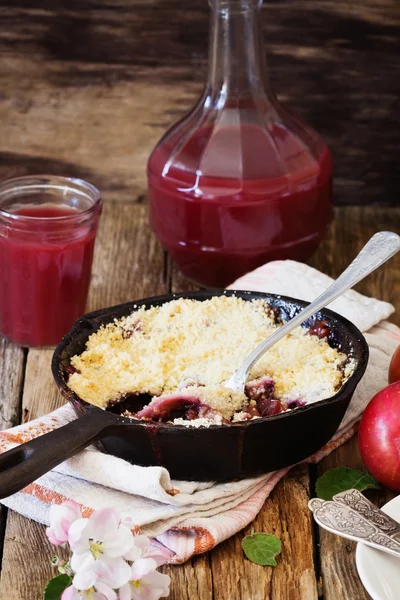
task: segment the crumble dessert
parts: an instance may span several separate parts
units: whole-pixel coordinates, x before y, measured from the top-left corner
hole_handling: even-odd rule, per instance
[[[240,297],[223,295],[204,301],[180,298],[156,307],[140,307],[128,316],[102,327],[89,337],[83,354],[72,357],[68,386],[82,399],[101,408],[106,408],[133,395],[151,394],[152,398],[140,411],[123,413],[127,417],[195,426],[227,423],[273,415],[333,396],[353,372],[354,365],[347,355],[329,345],[329,324],[319,321],[309,329],[300,326],[287,335],[264,355],[253,368],[244,394],[224,387],[225,383],[255,347],[282,325],[274,309],[263,299],[244,300]]]

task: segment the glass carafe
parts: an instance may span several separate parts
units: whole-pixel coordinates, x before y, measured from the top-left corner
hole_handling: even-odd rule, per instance
[[[225,287],[240,276],[268,261],[278,259],[293,259],[305,262],[316,250],[332,217],[331,193],[332,181],[332,159],[327,146],[315,131],[281,106],[269,86],[263,49],[260,16],[261,0],[211,0],[211,22],[208,78],[203,95],[194,108],[162,137],[148,161],[150,223],[156,235],[171,255],[185,276],[204,286],[217,288]]]

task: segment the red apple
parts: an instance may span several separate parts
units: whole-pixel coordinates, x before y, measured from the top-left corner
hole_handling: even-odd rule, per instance
[[[359,447],[363,461],[367,469],[379,482],[396,491],[400,492],[400,380],[388,386],[376,394],[369,403],[360,422],[359,433]]]
[[[400,381],[400,344],[395,351],[392,357],[389,368],[389,383],[394,383],[392,382]]]

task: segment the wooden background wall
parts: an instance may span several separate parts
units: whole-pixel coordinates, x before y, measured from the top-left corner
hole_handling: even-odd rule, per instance
[[[45,172],[85,177],[98,186],[106,200],[145,202],[145,164],[152,147],[166,128],[192,106],[201,91],[206,71],[208,24],[208,0],[5,0],[0,1],[0,179],[19,174]],[[400,137],[399,108],[400,79],[399,75],[400,3],[395,0],[265,0],[263,14],[265,42],[272,83],[280,99],[298,112],[323,135],[331,148],[335,159],[335,202],[342,205],[362,204],[398,205]]]

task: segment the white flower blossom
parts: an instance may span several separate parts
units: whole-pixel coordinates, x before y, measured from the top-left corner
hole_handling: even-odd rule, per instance
[[[122,586],[119,590],[119,600],[157,600],[163,597],[167,597],[169,594],[170,576],[162,574],[157,571],[157,562],[152,558],[139,558],[133,564],[131,568],[131,576],[129,582]]]
[[[106,508],[96,511],[87,519],[82,518],[75,521],[71,526],[69,530],[68,541],[73,553],[73,557],[71,562],[72,568],[76,571],[87,568],[92,564],[92,559],[97,560],[106,556],[112,558],[122,557],[130,551],[134,544],[134,537],[130,529],[121,522],[121,518],[119,512],[112,508]]]
[[[51,505],[49,515],[50,525],[46,530],[46,534],[50,542],[55,545],[64,545],[68,540],[69,531],[72,523],[81,518],[81,513],[79,505],[75,502],[71,500],[68,500],[59,505],[55,504]]]

